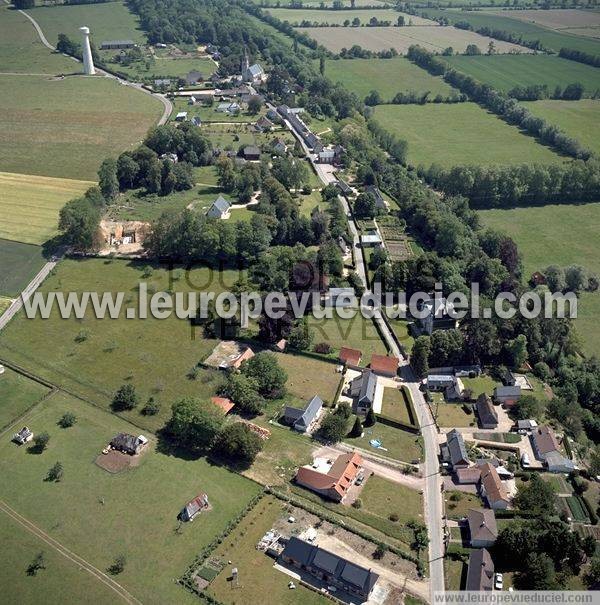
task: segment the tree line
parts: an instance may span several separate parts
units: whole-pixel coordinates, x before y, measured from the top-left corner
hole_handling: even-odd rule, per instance
[[[595,67],[600,67],[600,56],[591,54],[586,52],[574,49],[566,48],[561,48],[559,52],[559,56],[567,59],[586,64],[591,65]]]

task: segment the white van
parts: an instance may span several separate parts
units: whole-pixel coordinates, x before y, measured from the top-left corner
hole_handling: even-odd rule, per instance
[[[521,456],[521,464],[523,468],[526,468],[530,466],[530,460],[528,455],[525,451]]]

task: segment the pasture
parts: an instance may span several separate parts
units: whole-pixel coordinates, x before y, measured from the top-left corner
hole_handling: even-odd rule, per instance
[[[44,453],[36,454],[11,442],[11,434],[0,437],[0,472],[4,480],[0,489],[0,498],[63,545],[104,572],[120,554],[126,555],[125,569],[115,580],[142,602],[155,603],[193,603],[195,599],[172,580],[179,577],[196,554],[226,527],[227,523],[240,512],[260,488],[241,476],[209,463],[203,458],[180,458],[165,452],[151,440],[138,465],[112,475],[93,463],[111,438],[119,432],[139,433],[139,429],[112,415],[64,394],[55,394],[40,404],[28,417],[28,424],[36,434],[46,430],[51,436]],[[202,514],[201,518],[176,530],[178,514],[187,501],[202,492],[207,492],[213,509]],[[43,481],[48,470],[57,460],[63,464],[64,475],[60,482]],[[73,427],[63,429],[56,424],[66,411],[75,414],[77,421]],[[18,569],[11,573],[24,575],[24,570]]]
[[[36,73],[47,74],[70,73],[78,71],[78,63],[58,53],[53,53],[42,44],[31,22],[23,15],[3,2],[0,6],[0,73]],[[2,79],[0,83],[0,88],[7,86],[7,82]]]
[[[600,202],[580,205],[570,204],[520,208],[505,210],[484,210],[479,213],[485,225],[507,233],[516,242],[523,257],[524,267],[524,274],[527,278],[536,270],[542,271],[551,264],[566,266],[572,264],[580,264],[596,274],[600,273],[600,265],[597,252],[597,235],[600,230]],[[583,293],[579,299],[578,316],[574,321],[578,331],[582,338],[585,351],[590,354],[597,353],[600,348],[600,295],[596,293]]]
[[[583,85],[586,93],[591,95],[600,89],[600,75],[597,68],[552,55],[540,55],[453,56],[444,58],[451,67],[499,90],[506,92],[517,86],[546,85],[551,95],[558,85],[563,89],[569,84],[578,82]]]
[[[78,41],[82,37],[78,28],[84,25],[90,28],[90,39],[99,50],[102,41],[113,40],[132,40],[139,44],[145,44],[147,35],[140,29],[138,17],[127,8],[122,1],[113,2],[97,4],[69,5],[42,6],[26,10],[38,23],[50,43],[56,45],[59,33],[64,33],[70,38]]]
[[[450,26],[424,26],[416,27],[371,27],[351,28],[329,27],[307,28],[298,28],[332,52],[339,53],[342,49],[358,45],[365,49],[373,51],[384,51],[394,47],[400,54],[405,54],[410,46],[417,44],[433,52],[440,52],[449,47],[453,48],[455,53],[463,53],[469,44],[476,44],[484,53],[492,39],[470,31],[460,30]],[[494,39],[495,46],[498,53],[519,52],[531,52],[528,48]]]
[[[0,257],[2,261],[0,264],[0,295],[13,298],[18,296],[25,287],[40,270],[46,261],[43,249],[39,246],[4,239],[0,239]],[[4,223],[3,216],[0,220],[0,225]]]
[[[600,27],[600,12],[596,11],[571,9],[529,10],[517,10],[513,11],[499,10],[492,11],[488,9],[486,13],[513,18],[528,23],[532,23],[555,30],[569,30],[573,28],[596,28]]]
[[[399,57],[391,59],[346,59],[330,60],[326,62],[325,75],[335,82],[339,82],[362,99],[373,90],[377,90],[381,95],[384,101],[391,101],[398,92],[406,93],[412,91],[422,94],[429,91],[432,97],[439,94],[445,97],[452,95],[456,91],[440,77],[433,76],[404,58]]]
[[[4,109],[0,118],[0,171],[95,181],[98,167],[107,156],[114,155],[138,145],[147,131],[163,113],[160,101],[111,79],[102,77],[70,77],[58,79],[30,76],[1,76],[0,103]]]
[[[523,103],[535,116],[546,119],[550,123],[558,126],[568,134],[596,153],[600,153],[600,100],[585,99],[577,101],[562,101],[546,100]]]
[[[12,424],[16,419],[42,399],[49,391],[46,387],[30,379],[15,372],[9,368],[5,368],[4,373],[0,374],[0,430]]]
[[[543,163],[560,162],[561,158],[548,148],[537,143],[533,138],[523,134],[514,126],[509,125],[494,115],[487,112],[474,103],[468,102],[450,105],[446,104],[408,105],[384,105],[375,108],[375,118],[386,126],[390,132],[408,141],[408,161],[415,166],[421,165],[428,166],[435,163],[445,166],[451,166],[459,164],[515,164],[536,162]]]
[[[409,23],[414,26],[429,25],[433,25],[430,20],[396,11],[390,8],[375,9],[369,10],[365,9],[355,10],[328,10],[304,8],[303,9],[269,8],[268,10],[271,15],[294,26],[299,26],[305,21],[315,24],[336,25],[343,25],[347,20],[350,24],[357,17],[360,21],[360,25],[367,25],[370,19],[374,17],[379,21],[389,21],[395,26],[399,16],[403,16],[405,20],[405,25],[409,27]]]
[[[600,54],[600,40],[554,30],[532,23],[525,22],[518,19],[517,12],[513,13],[507,11],[502,14],[492,14],[481,11],[471,11],[432,9],[427,8],[422,10],[430,18],[446,17],[452,24],[462,21],[468,22],[476,29],[483,27],[508,31],[521,36],[523,40],[534,41],[539,40],[543,46],[557,52],[564,47],[583,51],[596,55]]]
[[[0,187],[3,192],[0,202],[0,237],[33,244],[41,244],[56,235],[59,211],[67,201],[81,195],[90,187],[95,184],[90,181],[82,181],[0,172]]]

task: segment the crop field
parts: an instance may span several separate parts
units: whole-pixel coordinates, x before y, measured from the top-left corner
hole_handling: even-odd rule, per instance
[[[0,430],[13,423],[16,419],[41,400],[41,398],[49,392],[47,388],[32,380],[15,372],[9,368],[5,368],[5,370],[0,376]]]
[[[381,27],[347,28],[334,27],[298,28],[303,32],[331,51],[337,53],[356,44],[368,50],[377,51],[388,50],[393,47],[401,54],[405,54],[410,46],[417,44],[433,52],[439,52],[451,46],[456,53],[463,53],[469,44],[475,44],[484,52],[492,39],[470,31],[460,30],[450,26],[439,26],[404,27]],[[528,49],[516,44],[493,40],[498,53],[519,52],[532,52]]]
[[[557,30],[569,30],[572,28],[596,28],[600,27],[600,12],[588,10],[566,9],[534,10],[516,10],[512,11],[500,10],[493,11],[488,9],[486,13],[505,16],[522,21]]]
[[[0,6],[0,73],[36,73],[47,74],[70,73],[78,70],[77,63],[70,58],[65,57],[58,53],[53,53],[43,45],[39,39],[31,22],[23,15],[3,2]],[[8,83],[1,79],[0,88],[5,87]]]
[[[495,88],[507,92],[517,86],[546,85],[551,95],[557,86],[563,88],[570,84],[578,82],[583,85],[586,93],[591,95],[600,89],[600,77],[599,70],[595,67],[565,59],[556,55],[534,55],[454,56],[445,58],[451,67]]]
[[[129,11],[123,3],[118,1],[98,4],[75,5],[42,6],[26,10],[39,24],[50,44],[56,45],[59,33],[64,33],[70,38],[79,41],[81,35],[78,29],[83,25],[90,27],[90,39],[98,49],[102,42],[108,40],[132,40],[140,45],[146,42],[146,35],[139,27],[139,20],[137,16]]]
[[[339,10],[303,9],[295,9],[277,8],[275,9],[268,9],[273,16],[283,21],[287,21],[294,26],[299,26],[303,21],[307,21],[312,24],[341,25],[346,21],[352,22],[357,17],[360,21],[361,25],[367,25],[372,17],[376,18],[380,21],[391,21],[394,26],[399,16],[403,16],[405,20],[405,25],[409,27],[409,23],[414,26],[429,25],[433,25],[430,20],[385,8],[369,10],[364,9],[358,10]]]
[[[0,489],[0,498],[24,517],[48,533],[57,541],[104,572],[120,554],[126,555],[125,569],[115,580],[142,602],[165,603],[193,603],[194,599],[172,580],[180,576],[197,553],[225,528],[228,523],[261,488],[241,476],[209,463],[204,458],[184,459],[165,452],[151,439],[148,449],[140,458],[139,465],[112,475],[93,463],[111,438],[119,432],[139,433],[139,429],[117,417],[63,394],[56,394],[39,404],[26,420],[35,433],[46,431],[50,434],[49,444],[43,453],[35,454],[10,442],[11,434],[0,437],[0,471],[4,480]],[[202,513],[201,518],[176,530],[178,514],[187,501],[202,492],[207,492],[213,510]],[[43,481],[48,470],[57,460],[63,464],[64,475],[60,482]],[[78,420],[72,428],[63,429],[56,424],[65,412],[72,412]],[[24,569],[14,569],[10,575],[25,576]]]
[[[135,422],[153,430],[163,425],[170,412],[170,406],[177,398],[199,393],[208,396],[216,393],[223,376],[215,371],[201,369],[196,380],[188,378],[189,370],[209,355],[217,341],[203,338],[201,327],[192,330],[189,322],[172,317],[166,320],[148,319],[127,320],[124,315],[117,320],[95,318],[91,308],[83,320],[61,319],[55,309],[48,320],[28,319],[20,312],[0,334],[2,356],[57,384],[62,385],[108,408],[115,390],[125,382],[132,382],[138,391],[142,406],[151,395],[161,404],[161,412],[156,416],[144,416],[137,410],[127,413]],[[171,287],[174,291],[207,290],[220,292],[238,280],[238,273],[231,271],[219,275],[204,269],[193,269],[188,276],[174,274],[156,266],[150,276],[142,277],[145,265],[121,261],[92,259],[88,260],[64,260],[43,284],[41,291],[108,292],[126,292],[125,306],[138,306],[137,288],[140,281],[146,281],[150,290],[165,291]]]
[[[0,239],[0,257],[2,261],[0,264],[0,295],[13,298],[17,296],[30,281],[39,271],[46,262],[42,248],[38,246],[4,239]]]
[[[267,531],[271,529],[282,516],[286,514],[281,502],[271,496],[265,496],[214,552],[210,558],[225,564],[222,570],[211,583],[207,591],[221,603],[228,605],[265,602],[265,594],[270,602],[286,605],[324,605],[329,602],[325,597],[300,585],[294,590],[289,590],[288,585],[290,577],[273,566],[273,561],[267,554],[256,549],[256,545]],[[239,586],[233,590],[230,574],[232,565],[239,570]],[[231,560],[231,565],[226,562]]]
[[[82,181],[0,172],[0,184],[3,194],[0,200],[0,237],[33,244],[41,244],[49,239],[57,233],[58,217],[59,211],[68,200],[79,196],[95,183],[88,181]]]
[[[534,115],[545,119],[549,122],[558,126],[568,134],[596,153],[600,153],[600,100],[585,99],[577,101],[562,101],[546,100],[523,103]]]
[[[507,12],[502,15],[492,14],[480,11],[444,10],[427,8],[423,10],[429,18],[447,17],[452,24],[461,21],[467,21],[476,29],[484,27],[508,31],[522,36],[524,40],[534,41],[539,40],[543,46],[557,52],[563,47],[575,49],[597,55],[600,54],[600,40],[567,33],[563,30],[558,31],[532,23],[522,21],[512,14]]]
[[[408,141],[408,159],[411,164],[428,166],[435,163],[445,166],[461,164],[515,164],[536,162],[543,163],[560,162],[561,158],[548,148],[537,143],[533,138],[523,134],[515,127],[507,124],[494,115],[487,112],[474,103],[460,103],[452,105],[445,104],[409,105],[384,105],[375,108],[375,118],[386,125],[390,132]]]
[[[147,131],[158,119],[162,112],[162,104],[155,98],[119,84],[116,80],[100,77],[69,77],[62,79],[50,79],[32,76],[1,76],[0,105],[4,108],[0,117],[0,171],[76,179],[95,180],[98,167],[104,158],[118,153],[139,144]]]
[[[596,274],[600,273],[600,264],[597,252],[597,235],[600,229],[600,202],[580,205],[548,205],[541,207],[518,208],[507,210],[488,210],[480,211],[480,215],[485,225],[501,230],[511,236],[517,244],[523,257],[525,277],[535,271],[542,270],[552,264],[567,266],[571,264],[580,264]],[[574,321],[578,331],[582,338],[585,350],[591,354],[600,351],[600,295],[596,293],[582,293],[579,299],[578,316]]]
[[[373,90],[377,90],[381,95],[384,101],[390,101],[399,92],[405,92],[414,91],[421,94],[430,91],[432,97],[439,94],[445,97],[452,95],[455,90],[440,77],[433,76],[404,58],[399,57],[391,59],[343,59],[326,61],[325,75],[333,81],[339,82],[362,99]]]
[[[359,7],[362,6],[380,6],[381,8],[385,8],[389,6],[389,3],[384,0],[355,0],[355,6]],[[319,7],[322,5],[327,8],[332,8],[334,0],[303,0],[302,4],[309,7]],[[270,5],[274,7],[284,6],[289,6],[292,2],[292,0],[266,0],[260,4],[266,7]],[[347,2],[345,8],[346,9],[350,8],[350,2]],[[304,10],[302,9],[294,9],[297,10]]]

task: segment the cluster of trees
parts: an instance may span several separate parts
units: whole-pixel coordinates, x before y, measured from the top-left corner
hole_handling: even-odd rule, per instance
[[[420,92],[411,90],[406,92],[398,92],[389,103],[394,104],[418,104],[423,105],[429,102],[438,103],[457,103],[467,101],[466,95],[454,93],[447,95],[438,94],[432,98],[430,91]],[[373,90],[365,97],[364,102],[366,106],[371,107],[387,103],[383,99],[379,91]]]
[[[571,265],[566,267],[562,267],[555,265],[550,265],[544,272],[546,283],[551,292],[574,292],[578,293],[582,291],[597,291],[600,284],[598,276],[590,272],[580,265]]]
[[[561,48],[559,52],[559,56],[564,58],[598,67],[600,67],[600,56],[591,54],[586,52],[574,49],[566,48]]]
[[[350,49],[344,47],[340,50],[339,57],[345,59],[360,59],[373,58],[390,59],[398,56],[398,52],[394,47],[386,50],[374,51],[362,48],[360,45],[356,44],[349,48]]]
[[[565,164],[548,165],[528,164],[509,166],[457,166],[447,169],[434,164],[422,173],[432,186],[450,195],[462,195],[467,197],[475,208],[508,207],[525,204],[530,205],[554,203],[576,203],[598,199],[600,192],[600,162],[594,158],[586,161],[578,160]]]
[[[98,187],[91,187],[83,196],[69,201],[61,209],[59,213],[59,230],[63,233],[65,243],[72,246],[76,249],[83,250],[94,249],[100,244],[98,230],[99,223],[106,208],[106,201]]]
[[[221,410],[210,401],[192,397],[187,397],[179,400],[173,404],[171,417],[165,427],[164,432],[175,445],[187,451],[199,453],[210,453],[226,460],[236,466],[247,467],[252,463],[262,448],[264,441],[243,422],[225,423],[225,416]]]
[[[482,84],[473,78],[454,69],[448,69],[443,61],[424,48],[414,45],[409,48],[407,54],[408,58],[434,75],[444,75],[445,80],[473,100],[504,119],[511,124],[517,125],[546,144],[553,146],[563,153],[579,159],[587,160],[591,155],[591,151],[582,146],[577,140],[567,135],[556,126],[548,123],[543,119],[535,116],[526,108],[518,104],[516,100],[486,84]],[[568,94],[576,94],[577,85],[573,85]]]
[[[546,84],[540,84],[525,86],[519,86],[515,87],[508,92],[509,96],[521,101],[532,101],[550,98],[554,99],[571,100],[578,100],[582,98],[584,93],[584,86],[580,83],[573,83],[568,85],[563,89],[559,86],[556,87],[551,95]]]

